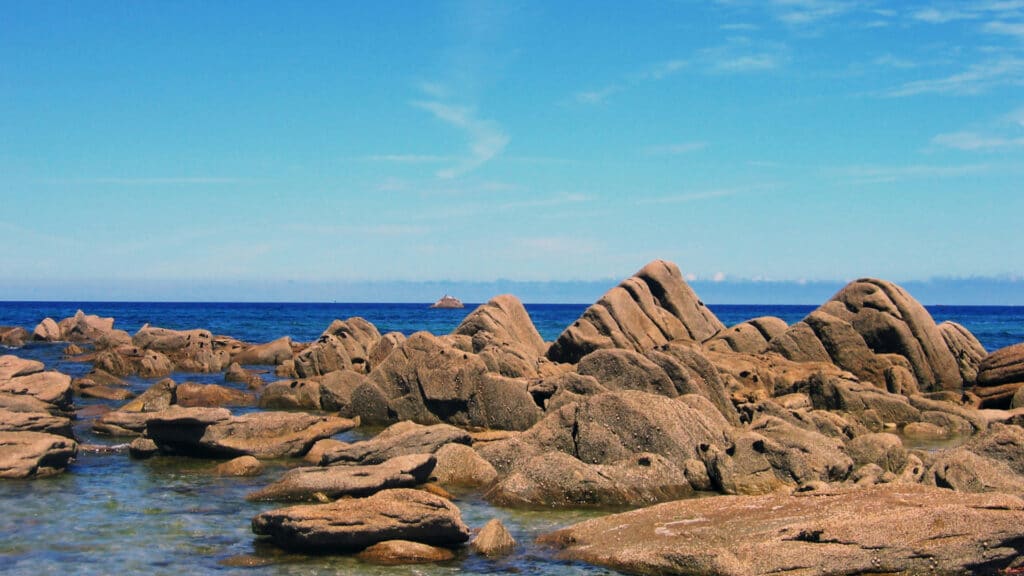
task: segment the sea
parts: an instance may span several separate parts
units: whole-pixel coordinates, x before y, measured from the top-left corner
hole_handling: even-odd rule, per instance
[[[406,567],[377,567],[346,556],[310,556],[285,553],[254,538],[249,526],[252,517],[279,504],[246,502],[245,495],[265,485],[301,461],[273,461],[262,476],[251,478],[221,478],[212,473],[214,461],[164,456],[142,461],[130,460],[118,440],[91,433],[91,415],[111,402],[75,398],[80,414],[75,426],[78,442],[108,449],[83,451],[65,475],[30,481],[0,481],[0,574],[161,574],[202,573],[268,575],[343,574],[534,574],[579,575],[613,574],[606,569],[558,560],[554,552],[533,542],[540,535],[610,510],[513,510],[490,506],[475,492],[453,494],[469,528],[479,528],[492,518],[500,518],[518,542],[517,551],[505,558],[490,560],[463,551],[455,560],[441,564]],[[381,332],[398,331],[407,335],[423,330],[436,334],[449,334],[476,305],[456,310],[430,309],[423,304],[300,303],[7,302],[0,302],[0,326],[22,326],[31,331],[45,316],[60,320],[78,311],[115,318],[115,327],[133,333],[145,324],[176,329],[204,328],[249,342],[266,342],[288,334],[295,341],[314,341],[333,320],[360,316],[372,322]],[[966,326],[989,351],[1024,341],[1024,307],[933,306],[927,308],[937,322],[951,320]],[[727,326],[759,316],[777,316],[792,324],[807,315],[815,306],[745,305],[708,305]],[[526,308],[544,340],[552,340],[584,312],[585,304],[526,304]],[[91,366],[63,358],[64,344],[29,343],[25,347],[0,351],[34,359],[74,377],[86,374]],[[174,373],[174,380],[223,384],[222,374]],[[344,441],[358,441],[377,431],[356,429],[337,436]],[[136,393],[145,390],[154,380],[128,378],[128,384]]]

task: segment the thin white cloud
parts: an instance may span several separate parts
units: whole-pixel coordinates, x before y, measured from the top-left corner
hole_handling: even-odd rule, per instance
[[[575,93],[574,98],[578,103],[591,105],[604,103],[610,96],[621,91],[622,87],[615,85],[610,85],[599,89],[582,91]]]
[[[986,24],[982,29],[986,32],[994,34],[1007,35],[1019,37],[1024,37],[1024,23],[1013,23],[1002,21],[993,21]]]
[[[857,3],[834,0],[773,0],[771,4],[776,10],[778,19],[787,24],[794,25],[804,25],[813,24],[823,20],[840,16],[857,8]]]
[[[383,162],[405,164],[442,163],[451,161],[455,158],[451,156],[435,155],[409,154],[380,154],[378,155],[370,155],[357,158],[357,160],[371,162]]]
[[[974,151],[991,150],[1024,147],[1024,137],[1012,138],[980,134],[976,132],[963,131],[953,133],[939,134],[932,139],[932,143],[944,147],[967,151]]]
[[[757,42],[745,37],[733,37],[727,43],[716,47],[705,49],[699,52],[699,58],[706,72],[716,74],[739,74],[769,71],[780,67],[789,60],[789,50],[784,44],[773,42]]]
[[[570,193],[555,196],[548,198],[543,198],[531,200],[512,201],[499,205],[499,209],[503,210],[507,210],[529,208],[548,208],[566,205],[579,204],[591,200],[587,195],[578,193]]]
[[[910,69],[918,67],[918,63],[905,58],[898,57],[891,54],[886,54],[877,58],[872,62],[876,65],[900,69]]]
[[[943,94],[966,95],[980,94],[998,86],[1017,85],[1024,84],[1024,59],[1009,57],[1000,59],[972,64],[964,71],[944,77],[907,82],[882,94],[887,97],[904,97],[922,94]]]
[[[704,191],[636,199],[633,204],[642,205],[678,204],[733,196],[737,193],[737,189],[718,189]]]
[[[438,177],[446,179],[458,177],[474,170],[500,154],[509,142],[509,138],[497,123],[477,117],[475,110],[469,107],[452,105],[438,101],[413,101],[413,105],[429,112],[437,119],[463,131],[467,138],[469,146],[468,155],[460,160],[455,165],[437,172]]]
[[[641,78],[653,80],[661,80],[670,76],[686,68],[689,64],[688,60],[678,59],[673,59],[656,64],[648,70],[641,74]]]
[[[979,17],[978,14],[971,12],[958,9],[940,9],[932,7],[918,10],[911,13],[911,18],[915,20],[932,24],[942,24],[955,21],[975,19]]]
[[[251,182],[254,180],[228,177],[101,177],[88,178],[47,179],[48,182],[71,183],[104,184],[142,186],[177,185],[199,185],[232,184]]]
[[[915,164],[904,166],[876,166],[866,165],[845,167],[829,170],[852,184],[865,184],[888,183],[910,180],[929,179],[946,179],[977,175],[992,172],[993,166],[989,164],[938,165]]]
[[[644,148],[643,152],[647,155],[654,156],[675,156],[682,155],[701,150],[706,149],[709,143],[701,141],[695,141],[691,142],[685,142],[665,145],[651,146]]]

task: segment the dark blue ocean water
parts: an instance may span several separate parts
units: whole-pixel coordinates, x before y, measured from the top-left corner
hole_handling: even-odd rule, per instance
[[[276,479],[292,462],[271,463],[267,472],[256,478],[220,478],[211,473],[214,462],[174,457],[162,457],[133,462],[123,453],[106,454],[83,452],[66,475],[33,481],[0,481],[0,574],[164,574],[176,576],[183,572],[231,574],[421,574],[426,575],[510,573],[572,575],[612,574],[604,569],[558,561],[551,551],[533,544],[536,536],[594,515],[593,511],[517,511],[490,507],[476,494],[457,494],[457,502],[469,527],[478,528],[491,518],[500,517],[521,545],[511,557],[493,561],[467,555],[442,565],[390,568],[371,566],[346,557],[283,555],[255,541],[248,526],[253,515],[277,505],[244,501],[246,494]],[[263,342],[287,335],[298,341],[312,341],[335,319],[362,315],[382,331],[449,333],[475,306],[459,310],[432,310],[417,304],[271,304],[0,302],[0,326],[22,326],[30,330],[46,316],[59,320],[80,309],[88,313],[115,317],[115,327],[133,333],[145,323],[176,329],[203,328],[251,342]],[[969,328],[989,351],[1024,340],[1024,307],[943,307],[929,308],[936,321],[954,320]],[[552,340],[584,311],[585,305],[534,305],[526,306],[544,340]],[[814,309],[810,306],[710,306],[726,325],[765,315],[777,316],[793,324]],[[75,376],[84,374],[91,367],[62,358],[63,344],[32,343],[19,350],[0,350],[43,361],[49,367]],[[88,416],[81,417],[75,427],[80,443],[109,445],[124,441],[92,435]],[[250,555],[270,564],[254,568],[227,567],[224,562],[240,555]],[[174,379],[223,384],[221,374],[173,374]],[[101,400],[75,399],[78,408],[116,407]],[[152,379],[128,378],[129,386],[138,393],[153,383]],[[338,437],[352,442],[372,432],[357,429]]]

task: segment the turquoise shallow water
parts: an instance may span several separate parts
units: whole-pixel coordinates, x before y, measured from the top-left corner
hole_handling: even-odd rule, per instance
[[[516,511],[490,507],[476,494],[458,494],[457,502],[469,527],[478,528],[494,516],[503,520],[521,545],[514,555],[494,562],[464,553],[454,561],[438,565],[394,568],[368,565],[347,557],[287,555],[255,540],[248,525],[254,514],[277,505],[245,502],[245,494],[274,480],[291,462],[273,462],[261,478],[218,478],[210,472],[216,462],[163,456],[145,461],[131,461],[125,453],[82,453],[68,473],[51,479],[0,482],[0,573],[33,575],[47,573],[102,574],[179,574],[183,572],[237,574],[492,574],[496,573],[608,575],[608,570],[557,561],[549,550],[532,544],[538,535],[604,512],[586,511]],[[269,304],[25,303],[0,302],[0,325],[21,325],[30,330],[44,317],[64,318],[80,307],[87,312],[116,318],[115,326],[133,332],[146,322],[177,329],[202,327],[250,341],[265,341],[287,334],[300,341],[315,339],[334,318],[364,316],[383,332],[395,330],[408,334],[421,329],[440,334],[450,332],[473,307],[462,310],[427,310],[424,306],[407,304]],[[930,309],[936,320],[957,320],[972,330],[989,350],[1024,341],[1024,308],[943,307]],[[584,305],[529,305],[528,309],[542,336],[549,341],[581,314]],[[792,323],[806,315],[813,306],[711,306],[726,325],[762,315],[776,315]],[[31,344],[13,352],[74,376],[87,372],[90,367],[61,358],[62,344]],[[90,434],[88,420],[80,420],[76,427],[81,443],[111,445],[118,441]],[[222,564],[237,556],[251,556],[270,564],[249,569]],[[175,373],[174,379],[222,384],[222,375]],[[153,380],[129,379],[134,390],[143,391]],[[355,430],[340,437],[352,441],[369,432]],[[76,406],[87,407],[104,401],[77,399]]]

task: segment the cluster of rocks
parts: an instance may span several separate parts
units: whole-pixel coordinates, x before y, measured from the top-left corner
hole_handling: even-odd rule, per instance
[[[178,331],[145,326],[133,336],[113,329],[113,320],[84,315],[39,324],[32,338],[73,341],[96,370],[73,389],[85,395],[126,374],[160,378],[174,371],[225,372],[225,386],[159,381],[142,395],[96,419],[94,431],[133,438],[133,455],[160,453],[234,459],[217,470],[227,475],[260,473],[259,458],[304,457],[308,466],[291,469],[249,498],[302,504],[261,513],[252,522],[254,532],[290,550],[355,553],[380,562],[446,559],[471,536],[448,492],[475,489],[494,505],[559,507],[658,506],[571,527],[548,538],[565,556],[641,573],[836,573],[987,570],[1009,566],[1024,548],[1024,343],[988,353],[967,329],[953,322],[936,323],[922,306],[896,284],[874,279],[855,280],[797,324],[766,316],[726,328],[696,296],[673,263],[654,261],[608,292],[550,344],[543,341],[518,298],[504,294],[473,310],[450,335],[382,333],[364,319],[337,320],[315,341],[304,345],[286,338],[252,345],[202,330]],[[481,531],[473,545],[486,555],[509,549],[509,537],[500,525]],[[329,437],[361,423],[388,426],[374,438],[349,445]],[[0,369],[0,395],[43,368]],[[280,379],[265,386],[252,366],[269,365]],[[223,406],[256,405],[263,410],[235,416]],[[924,442],[949,444],[940,450],[914,448]],[[692,499],[696,493],[718,493],[729,497]],[[39,401],[62,407],[51,394]]]
[[[72,437],[72,424],[69,418],[72,397],[71,378],[56,371],[45,371],[43,363],[3,354],[0,358],[0,478],[32,478],[53,475],[65,470],[78,451],[78,445]]]

